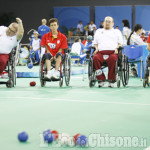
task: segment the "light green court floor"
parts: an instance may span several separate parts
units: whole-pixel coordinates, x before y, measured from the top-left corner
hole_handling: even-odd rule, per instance
[[[58,82],[47,82],[45,87],[40,87],[40,83],[38,78],[17,78],[17,84],[15,88],[8,89],[4,85],[0,85],[0,150],[59,150],[63,149],[74,150],[79,150],[84,148],[71,147],[64,148],[62,147],[56,148],[56,146],[50,145],[46,148],[41,146],[40,134],[46,129],[54,129],[62,133],[67,133],[72,136],[79,132],[90,137],[90,146],[83,149],[94,150],[127,150],[142,150],[150,145],[150,88],[142,88],[142,81],[138,78],[131,78],[127,87],[117,88],[115,83],[115,89],[108,88],[106,83],[105,88],[97,88],[97,84],[94,88],[89,88],[88,83],[88,79],[82,80],[82,75],[76,75],[71,78],[70,87],[63,86],[61,89]],[[91,134],[95,133],[98,134],[102,137],[115,137],[115,146],[102,147],[98,144],[93,144],[95,141],[99,143],[100,139],[94,139],[91,143]],[[29,139],[27,143],[23,144],[18,142],[17,135],[20,131],[26,131],[29,135]],[[128,147],[122,143],[125,137],[129,137],[132,141],[132,145]],[[36,81],[37,85],[34,87],[30,87],[29,84],[32,81]],[[139,143],[133,141],[138,138]]]

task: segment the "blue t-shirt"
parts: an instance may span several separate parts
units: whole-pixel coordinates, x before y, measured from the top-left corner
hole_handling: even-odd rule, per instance
[[[82,54],[82,52],[84,49],[84,45],[81,43],[80,42],[81,48],[80,54]]]
[[[92,42],[87,42],[85,46],[85,48],[86,52],[89,48],[90,47],[92,47]]]
[[[43,35],[49,32],[50,32],[50,28],[46,25],[41,25],[40,27],[39,25],[38,32],[41,36],[42,39]]]

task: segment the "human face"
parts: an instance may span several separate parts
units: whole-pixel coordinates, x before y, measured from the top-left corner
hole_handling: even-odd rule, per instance
[[[108,30],[108,29],[112,29],[114,25],[113,19],[110,17],[106,17],[104,21],[104,28]]]
[[[34,33],[34,37],[37,38],[38,38],[38,34],[36,33]]]
[[[137,32],[138,36],[139,35],[142,33],[143,29],[139,29]]]
[[[13,25],[9,25],[8,28],[7,33],[8,31],[9,36],[13,36],[16,35],[17,31],[17,30]]]
[[[58,22],[54,22],[50,23],[50,28],[52,32],[56,32],[59,26],[57,23]]]

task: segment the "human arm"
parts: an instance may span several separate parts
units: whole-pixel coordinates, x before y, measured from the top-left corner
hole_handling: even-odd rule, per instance
[[[22,21],[20,18],[16,18],[16,20],[18,24],[18,30],[16,36],[17,34],[17,41],[20,41],[22,38],[24,34],[24,30],[23,26]]]

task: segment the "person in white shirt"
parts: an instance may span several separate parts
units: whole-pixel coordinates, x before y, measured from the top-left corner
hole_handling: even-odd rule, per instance
[[[98,80],[99,86],[100,87],[104,86],[105,78],[105,76],[101,68],[102,65],[104,60],[106,60],[108,67],[109,72],[108,73],[108,78],[109,82],[108,86],[110,87],[114,87],[115,75],[115,67],[116,61],[118,58],[118,52],[117,48],[123,44],[123,39],[120,30],[116,29],[113,28],[114,24],[114,21],[112,17],[108,16],[106,16],[104,22],[104,28],[96,30],[96,32],[94,38],[94,43],[96,50],[95,50],[93,59],[94,65],[96,72],[96,76]]]
[[[95,29],[96,31],[97,28],[93,21],[91,21],[89,26],[89,30],[92,31]]]
[[[143,42],[142,38],[140,36],[141,32],[142,34],[143,29],[141,24],[136,24],[128,39],[127,44],[128,45],[147,45],[147,43]]]
[[[131,33],[130,24],[129,26],[129,21],[125,19],[123,21],[122,19],[123,28],[122,32],[123,38],[123,44],[124,46],[127,45],[127,41]]]
[[[83,33],[83,26],[82,21],[79,21],[79,22],[77,26],[77,30],[79,28],[81,33]]]
[[[144,42],[140,36],[141,32],[142,34],[143,29],[141,24],[136,24],[128,39],[127,44],[128,45],[146,45],[148,44]],[[138,76],[136,68],[134,63],[131,63],[131,74],[135,77],[137,77]]]
[[[74,57],[75,56],[79,56],[80,60],[80,63],[83,64],[86,56],[84,48],[84,46],[81,42],[81,40],[82,39],[78,38],[75,40],[75,44],[74,42],[71,48],[71,52],[70,55]]]
[[[38,37],[39,33],[36,31],[33,32],[34,38],[31,40],[30,45],[30,49],[31,49],[29,57],[32,61],[35,65],[36,64],[39,63],[40,57],[40,43],[41,41]]]
[[[0,75],[3,72],[6,66],[9,59],[9,55],[14,47],[18,46],[17,45],[21,40],[23,36],[24,32],[23,23],[22,25],[22,20],[20,18],[16,18],[17,24],[16,22],[12,23],[7,27],[3,26],[0,26]]]

